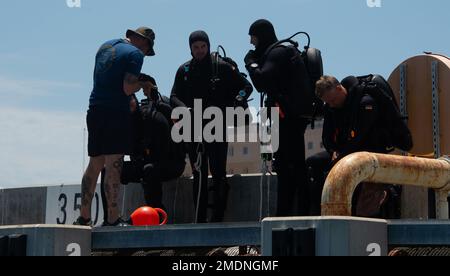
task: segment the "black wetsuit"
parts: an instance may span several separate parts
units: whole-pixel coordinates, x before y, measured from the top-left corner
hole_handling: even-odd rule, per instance
[[[160,208],[164,208],[162,201],[162,183],[176,178],[180,177],[184,171],[186,154],[185,145],[182,143],[175,143],[171,138],[171,129],[172,125],[171,118],[171,108],[169,104],[170,100],[164,97],[165,101],[159,101],[151,112],[151,106],[147,106],[147,111],[144,109],[147,115],[152,117],[144,120],[145,126],[143,127],[144,147],[144,152],[143,185],[145,200],[148,206]],[[153,101],[151,104],[155,104]]]
[[[130,156],[131,162],[124,162],[121,178],[121,183],[125,185],[129,183],[141,183],[144,191],[144,197],[146,205],[155,208],[159,208],[166,209],[162,202],[163,193],[162,188],[163,182],[169,181],[177,178],[181,176],[185,167],[186,149],[184,143],[175,143],[171,138],[171,113],[170,100],[166,97],[163,97],[144,103],[132,115],[132,126],[133,148]],[[107,222],[107,208],[104,191],[104,172],[102,172],[102,195],[105,220]]]
[[[171,95],[171,104],[175,107],[183,107],[194,108],[194,99],[201,99],[203,109],[210,107],[217,107],[224,111],[226,107],[233,106],[236,97],[241,90],[245,90],[247,99],[253,89],[250,83],[237,70],[227,63],[220,61],[218,65],[218,75],[219,81],[213,86],[211,81],[212,77],[212,56],[208,54],[203,60],[199,61],[193,59],[180,66],[177,71]],[[208,192],[208,163],[213,179],[214,200],[212,222],[218,222],[223,220],[229,189],[226,178],[226,168],[228,149],[228,142],[199,143],[193,142],[188,145],[188,150],[194,177],[194,188],[193,192],[194,202],[196,205],[201,176],[201,190],[197,222],[207,222]],[[190,41],[191,46],[195,41],[206,41],[209,47],[209,40],[205,32],[196,32],[191,34]],[[198,152],[202,152],[201,159],[201,170],[199,171],[194,167],[198,160]],[[202,123],[202,128],[209,122],[205,120]],[[226,133],[226,125],[224,124],[223,134]]]
[[[255,87],[259,91],[267,94],[267,107],[280,106],[280,147],[274,155],[275,159],[274,166],[278,176],[277,216],[307,215],[308,202],[306,178],[304,134],[308,122],[298,116],[296,103],[301,99],[296,98],[305,89],[304,85],[310,85],[306,73],[306,69],[303,65],[302,72],[294,71],[290,65],[293,53],[291,48],[282,46],[274,48],[270,53],[265,53],[269,47],[278,41],[272,25],[266,20],[258,20],[251,26],[249,34],[258,37],[258,44],[255,50],[248,53],[245,59],[246,66]],[[297,195],[299,199],[296,210],[294,200]],[[252,66],[258,63],[258,67]]]
[[[346,89],[348,94],[343,107],[338,109],[333,109],[327,106],[325,109],[325,114],[322,139],[326,152],[321,152],[307,159],[307,164],[310,181],[310,194],[311,200],[310,211],[310,215],[320,215],[321,196],[323,187],[327,174],[338,161],[349,154],[362,151],[366,151],[380,153],[386,153],[388,152],[383,134],[383,126],[380,120],[379,108],[374,98],[367,94],[361,95],[358,94],[358,84],[350,81],[354,78],[346,78],[341,83]],[[338,155],[338,159],[332,161],[332,155],[335,151]]]

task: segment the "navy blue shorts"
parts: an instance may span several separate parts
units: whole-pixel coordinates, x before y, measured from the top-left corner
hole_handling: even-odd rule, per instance
[[[87,113],[88,141],[88,153],[90,157],[95,157],[103,155],[117,155],[115,154],[129,155],[132,147],[132,139],[131,116],[129,112],[125,111],[115,110],[96,106],[94,107],[90,107]]]

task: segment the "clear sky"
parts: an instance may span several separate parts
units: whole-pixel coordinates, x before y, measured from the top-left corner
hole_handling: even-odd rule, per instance
[[[193,30],[203,29],[209,34],[213,48],[221,44],[243,69],[243,58],[251,46],[249,42],[248,28],[256,19],[265,18],[272,22],[280,39],[299,31],[308,31],[312,38],[312,46],[320,49],[323,54],[325,73],[342,78],[348,75],[361,75],[376,72],[387,77],[404,59],[429,51],[450,55],[450,0],[380,0],[381,8],[370,8],[365,0],[230,0],[226,1],[208,0],[130,0],[126,1],[82,0],[80,8],[69,8],[66,0],[4,0],[0,6],[0,187],[11,187],[45,185],[76,184],[80,182],[84,158],[83,137],[85,125],[85,114],[92,85],[92,74],[96,50],[104,42],[110,39],[123,37],[127,28],[134,29],[142,25],[152,27],[156,34],[155,57],[146,58],[143,71],[156,77],[161,93],[169,95],[177,67],[190,58],[188,36]]]

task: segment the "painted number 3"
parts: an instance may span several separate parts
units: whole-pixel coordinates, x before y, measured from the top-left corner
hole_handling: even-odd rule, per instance
[[[366,250],[369,254],[370,252],[369,256],[381,256],[381,246],[379,244],[375,243],[372,243],[368,245]]]

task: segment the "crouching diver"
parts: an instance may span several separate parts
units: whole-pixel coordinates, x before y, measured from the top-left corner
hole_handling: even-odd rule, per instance
[[[171,129],[173,125],[171,118],[172,109],[169,98],[163,96],[159,93],[155,79],[145,74],[141,74],[140,79],[149,81],[155,86],[151,89],[144,92],[147,97],[138,104],[137,98],[133,98],[131,106],[132,114],[132,125],[133,149],[130,157],[130,161],[125,161],[121,177],[121,183],[125,185],[132,183],[141,183],[143,188],[145,201],[146,205],[155,208],[166,209],[162,202],[163,194],[163,183],[177,178],[181,176],[185,168],[186,151],[184,143],[175,143],[171,138]]]

